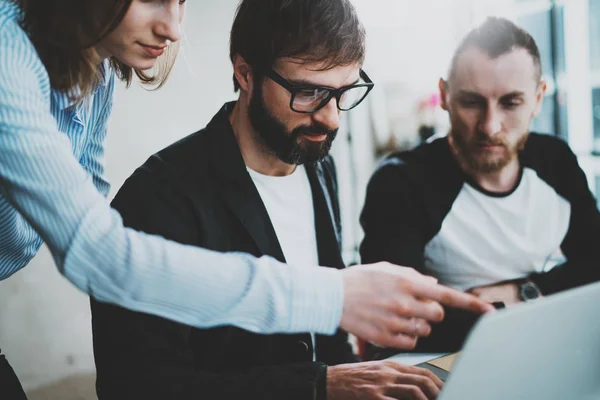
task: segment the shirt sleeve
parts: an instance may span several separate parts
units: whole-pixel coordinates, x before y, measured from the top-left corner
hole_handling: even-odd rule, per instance
[[[548,272],[532,274],[529,278],[538,285],[543,294],[551,294],[600,280],[600,269],[597,264],[599,254],[598,247],[600,235],[600,213],[598,209],[596,200],[590,190],[585,174],[579,165],[576,156],[566,144],[557,140],[552,147],[545,147],[546,154],[552,154],[550,165],[538,172],[555,190],[571,204],[571,216],[567,233],[561,245],[561,249],[566,257],[568,262],[556,266]]]
[[[0,191],[12,206],[19,211],[49,246],[60,272],[77,287],[101,301],[115,303],[132,310],[149,313],[197,327],[207,327],[227,324],[262,333],[312,331],[331,335],[340,321],[343,304],[343,289],[341,273],[329,268],[283,266],[271,258],[265,257],[258,259],[242,254],[224,254],[167,241],[157,236],[147,235],[124,227],[121,219],[94,185],[91,178],[74,157],[67,137],[58,131],[56,123],[51,114],[48,77],[30,42],[16,24],[0,28]]]
[[[375,172],[368,185],[365,203],[360,218],[360,222],[364,231],[364,238],[360,247],[361,263],[372,263],[385,261],[398,265],[414,268],[420,272],[425,274],[425,245],[427,241],[425,237],[424,199],[419,197],[422,192],[419,184],[414,181],[398,163],[386,162]]]

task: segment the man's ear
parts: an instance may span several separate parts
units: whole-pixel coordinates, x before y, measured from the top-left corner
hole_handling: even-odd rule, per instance
[[[254,78],[251,66],[247,63],[243,57],[239,55],[235,55],[233,61],[233,65],[234,75],[239,85],[241,90],[250,93],[252,92],[254,83]]]
[[[440,78],[439,81],[438,85],[440,94],[441,104],[442,109],[448,111],[448,102],[447,98],[448,94],[448,82],[446,81],[442,78]]]
[[[536,106],[533,113],[533,117],[536,117],[541,113],[543,101],[544,99],[545,93],[547,89],[547,85],[545,81],[541,80],[536,91]]]

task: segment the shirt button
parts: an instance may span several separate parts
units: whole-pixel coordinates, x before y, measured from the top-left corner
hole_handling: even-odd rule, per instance
[[[300,347],[301,345],[302,350],[307,352],[309,351],[309,347],[307,343],[304,341],[300,340],[296,342]]]

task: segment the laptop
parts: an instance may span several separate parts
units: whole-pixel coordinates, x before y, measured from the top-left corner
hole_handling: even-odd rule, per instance
[[[498,400],[600,400],[600,283],[596,283],[543,298],[533,302],[526,303],[485,316],[475,325],[460,353],[445,356],[419,365],[431,370],[446,382],[438,400],[464,400],[475,399]]]

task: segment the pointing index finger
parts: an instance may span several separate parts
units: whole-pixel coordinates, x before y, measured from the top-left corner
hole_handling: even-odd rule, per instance
[[[421,282],[413,282],[413,294],[418,297],[435,301],[446,306],[462,309],[480,314],[486,313],[495,310],[492,305],[481,300],[475,296],[447,287],[437,284],[434,285]]]

